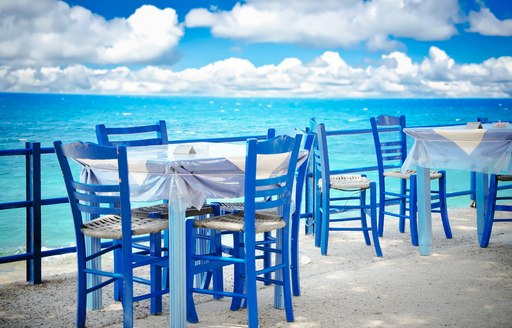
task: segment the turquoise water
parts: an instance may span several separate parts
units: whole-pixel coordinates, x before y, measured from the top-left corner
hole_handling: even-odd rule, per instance
[[[38,141],[45,147],[51,147],[54,140],[66,142],[77,140],[96,141],[94,126],[100,123],[113,126],[125,126],[153,123],[161,119],[167,120],[169,139],[183,139],[264,134],[270,126],[285,134],[296,127],[303,128],[307,126],[309,118],[314,117],[320,122],[324,122],[328,130],[357,129],[370,128],[369,118],[380,114],[406,115],[408,125],[432,125],[464,123],[468,121],[475,121],[477,117],[487,117],[491,121],[512,120],[512,99],[297,99],[233,98],[133,96],[48,95],[34,94],[0,94],[0,149],[14,149],[23,148],[26,141]],[[333,168],[344,168],[376,165],[371,135],[333,137],[329,144]],[[43,206],[43,246],[50,248],[71,245],[74,238],[68,204]],[[0,157],[0,202],[25,200],[25,180],[24,159],[20,157]],[[23,248],[25,241],[25,210],[0,210],[0,255],[11,254]],[[43,155],[43,198],[60,197],[65,195],[57,164],[53,155]],[[467,172],[448,171],[448,191],[467,189],[469,181]],[[454,207],[468,206],[468,197],[449,199],[449,206]]]

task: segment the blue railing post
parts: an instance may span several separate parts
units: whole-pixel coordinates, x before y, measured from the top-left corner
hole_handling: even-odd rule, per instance
[[[30,256],[26,261],[26,277],[27,281],[33,284],[41,284],[41,206],[41,146],[39,142],[30,143],[26,142],[26,148],[31,149],[31,153],[26,155],[26,197],[27,201],[31,201],[32,205],[26,208],[26,230],[27,234],[26,239],[26,246],[27,252]]]

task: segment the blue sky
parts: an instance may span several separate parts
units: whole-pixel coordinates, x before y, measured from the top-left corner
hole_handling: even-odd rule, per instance
[[[512,93],[512,1],[506,0],[280,0],[215,1],[199,0],[114,0],[104,1],[82,0],[37,0],[1,0],[0,5],[0,91],[101,94],[150,94],[183,95],[289,97],[510,97]]]

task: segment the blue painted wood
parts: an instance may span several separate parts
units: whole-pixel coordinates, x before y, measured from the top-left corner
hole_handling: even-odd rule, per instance
[[[305,235],[314,235],[314,215],[313,217],[314,204],[314,156],[311,156],[313,149],[312,146],[309,153],[308,162],[305,179],[305,213],[300,216],[305,218]],[[309,126],[305,129],[307,133],[314,133]]]
[[[300,219],[311,216],[306,214],[302,216],[302,200],[307,172],[309,168],[313,143],[315,137],[314,133],[306,132],[302,132],[305,136],[302,149],[308,152],[308,154],[304,161],[297,169],[295,187],[295,197],[294,202],[295,210],[293,211],[291,223],[291,271],[293,295],[300,296],[299,253]],[[257,245],[261,245],[264,248],[272,243],[280,242],[279,238],[272,236],[271,232],[265,232],[263,240],[257,241]],[[275,295],[275,302],[274,304],[276,308],[283,308],[283,303],[282,298],[277,295],[283,295],[281,290],[276,290]],[[267,268],[271,266],[271,252],[265,252],[262,256],[264,263],[264,267]],[[268,129],[267,139],[275,138],[275,129]],[[232,254],[232,248],[225,245],[221,247],[225,253]],[[270,285],[271,277],[270,271],[265,277],[267,281],[265,284]],[[221,289],[213,287],[217,290],[222,289],[222,285],[219,281],[217,284]],[[216,274],[217,278],[222,278],[222,274]],[[213,206],[221,206],[217,203],[212,203]],[[276,284],[276,288],[279,289],[281,287]],[[210,283],[207,280],[206,286]],[[242,206],[239,210],[243,210]],[[210,274],[209,279],[212,278]],[[307,192],[304,194],[307,196]]]
[[[119,144],[124,144],[128,146],[136,146],[155,145],[168,144],[168,138],[166,125],[165,121],[161,120],[156,124],[140,126],[124,127],[107,127],[103,124],[96,125],[96,135],[99,144],[115,146]]]
[[[478,205],[477,208],[477,234],[479,243],[482,243],[482,235],[484,230],[485,222],[484,224],[488,205],[487,201],[489,197],[489,177],[487,173],[477,172],[475,177],[476,187],[476,201]]]
[[[40,143],[27,143],[26,147],[32,149],[32,157],[27,156],[26,162],[27,164],[27,200],[32,200],[32,206],[27,209],[27,228],[26,249],[32,256],[26,261],[27,279],[30,283],[37,284],[41,283],[42,279],[41,274],[41,200],[41,160]]]
[[[151,242],[149,255],[144,251],[140,253],[132,249],[132,234],[131,213],[127,158],[125,144],[114,147],[79,142],[63,145],[60,141],[56,141],[54,145],[58,160],[62,171],[69,199],[74,225],[77,249],[78,276],[77,287],[78,292],[76,327],[85,327],[87,295],[99,290],[109,284],[120,281],[123,310],[123,327],[133,327],[133,302],[145,299],[151,299],[151,313],[161,313],[161,296],[167,291],[161,289],[161,267],[167,265],[168,257],[161,257],[160,232],[151,234],[150,241]],[[93,218],[97,213],[118,215],[122,217],[121,223],[122,239],[118,240],[111,246],[104,248],[98,243],[93,243],[87,251],[85,237],[82,231],[84,220],[84,215],[90,214]],[[70,161],[78,158],[84,160],[90,159],[99,160],[116,160],[118,168],[118,184],[108,185],[101,185],[91,181],[80,181],[73,176],[70,166]],[[101,256],[113,251],[122,258],[121,265],[115,265],[115,272],[105,272],[87,263],[98,260]],[[143,279],[134,277],[133,272],[134,267],[140,267],[146,265],[150,265],[151,278],[149,282]],[[133,282],[149,283],[151,287],[149,293],[133,297]],[[87,276],[100,276],[105,278],[101,281],[94,285],[87,285]],[[86,200],[87,206],[81,206],[82,198]],[[105,191],[110,191],[109,195],[105,195]]]
[[[166,122],[160,119],[157,123],[153,124],[137,126],[117,127],[106,127],[105,124],[100,124],[96,125],[96,134],[99,145],[112,146],[123,144],[129,147],[136,146],[165,145],[169,143]],[[164,248],[169,250],[169,231],[164,231]],[[121,286],[116,282],[115,297],[116,300],[120,300]],[[168,277],[168,268],[164,268],[164,276]],[[168,279],[164,279],[164,287],[167,287]],[[158,215],[163,216],[163,213],[155,213]],[[151,210],[147,208],[146,212],[151,212]],[[143,247],[139,243],[139,247]]]
[[[266,139],[268,135],[256,135],[252,136],[222,137],[214,138],[186,139],[169,141],[169,143],[181,143],[207,141],[212,142],[229,142],[244,141],[248,138]],[[301,214],[301,217],[306,218],[306,233],[312,233],[314,224],[313,215],[313,197],[311,189],[306,186],[306,213]],[[9,156],[24,156],[30,160],[32,159],[32,151],[29,147],[28,148],[14,149],[0,150],[0,157]],[[19,201],[7,202],[0,203],[0,210],[19,208],[28,208],[34,205],[32,200],[23,200]],[[371,129],[360,129],[358,130],[338,130],[326,131],[328,136],[336,137],[339,136],[348,136],[356,134],[366,134],[371,133]],[[19,261],[24,261],[31,257],[31,253],[18,254],[0,257],[0,263],[7,263]],[[50,251],[41,251],[42,257],[64,254],[74,252],[75,247],[66,247]],[[59,197],[55,198],[41,199],[41,206],[56,204],[67,203],[67,197]],[[336,173],[344,173],[373,171],[377,170],[377,166],[372,167],[358,168],[348,168]],[[475,193],[474,188],[469,190],[457,191],[447,193],[446,197],[458,197],[464,195],[470,195]],[[40,154],[54,154],[53,147],[40,147]],[[312,174],[308,172],[307,183],[313,179]],[[26,217],[30,215],[30,211],[27,211]],[[27,275],[27,282],[30,277]],[[497,188],[502,189],[502,185]],[[461,124],[452,124],[456,126]],[[385,127],[380,130],[386,130]]]
[[[297,160],[301,139],[300,133],[294,138],[282,136],[262,141],[251,139],[247,140],[247,151],[245,163],[244,202],[244,231],[234,234],[233,256],[226,257],[216,254],[207,255],[197,254],[196,249],[195,236],[196,232],[190,221],[187,227],[187,235],[192,236],[187,244],[187,321],[196,323],[198,319],[193,300],[192,293],[201,293],[233,297],[231,309],[236,310],[240,308],[242,299],[245,299],[247,303],[249,327],[258,327],[258,305],[256,285],[256,280],[265,281],[265,272],[281,270],[282,280],[278,281],[274,278],[271,282],[282,284],[286,317],[287,321],[294,321],[292,303],[290,273],[290,211],[292,191]],[[286,223],[282,231],[282,248],[275,251],[281,254],[282,263],[256,271],[256,243],[255,216],[257,210],[277,210],[282,218]],[[193,287],[194,274],[217,267],[221,267],[233,264],[235,268],[234,289],[232,293],[215,290],[207,290]],[[291,153],[288,169],[283,175],[266,178],[256,178],[258,154],[276,154],[278,153]],[[206,260],[210,262],[206,265],[196,265],[196,260]],[[272,200],[268,201],[269,196]]]
[[[487,247],[492,233],[492,227],[495,222],[512,222],[512,218],[495,218],[495,211],[503,211],[512,212],[512,206],[501,202],[506,201],[509,203],[512,198],[510,195],[498,194],[500,190],[512,189],[512,184],[509,180],[503,185],[499,185],[500,180],[498,179],[498,175],[493,174],[490,177],[487,208],[486,210],[483,230],[481,234],[480,243],[480,247]],[[477,219],[480,224],[481,219],[479,216]],[[481,228],[481,224],[476,226]],[[484,194],[485,196],[485,189]]]
[[[312,153],[315,134],[313,133],[306,132],[304,142],[303,149],[308,151],[308,156],[302,164],[297,168],[295,196],[295,209],[292,216],[291,241],[291,266],[292,286],[293,296],[300,296],[301,293],[300,288],[300,275],[299,271],[300,267],[299,262],[299,247],[300,225],[302,206],[302,200],[306,177],[308,170],[308,168],[311,163],[310,159],[313,158]]]
[[[325,124],[315,124],[316,140],[314,147],[315,169],[315,196],[317,200],[318,209],[315,211],[318,219],[320,217],[320,223],[317,228],[317,232],[320,236],[320,246],[322,255],[327,255],[329,237],[330,231],[361,231],[367,245],[371,245],[369,231],[372,232],[373,243],[377,256],[382,257],[382,252],[378,236],[377,226],[375,190],[376,186],[374,182],[370,183],[370,204],[366,204],[366,189],[355,190],[359,196],[331,196],[331,174]],[[350,211],[357,211],[358,215],[351,217],[337,218],[335,219],[330,216],[338,213]],[[332,224],[335,222],[360,221],[360,227],[346,227]],[[368,227],[366,215],[370,214],[371,225]],[[336,191],[340,193],[345,193],[341,190]],[[358,202],[353,205],[354,199]],[[348,193],[352,194],[354,190]]]
[[[312,229],[314,236],[314,242],[316,247],[321,247],[321,239],[322,217],[320,209],[321,207],[321,198],[317,191],[318,189],[317,182],[319,178],[317,169],[315,163],[318,162],[317,150],[316,150],[318,143],[318,136],[314,142],[312,161],[312,179],[310,191],[313,193],[311,197],[313,206],[312,207]],[[318,124],[315,118],[310,118],[309,129],[314,133],[316,133]]]
[[[370,118],[370,122],[373,136],[379,176],[379,235],[383,237],[384,227],[384,216],[395,217],[399,218],[399,232],[405,232],[405,221],[409,220],[411,235],[411,244],[418,247],[417,214],[417,194],[416,177],[413,173],[409,179],[401,178],[399,191],[389,190],[386,184],[387,179],[396,179],[396,177],[386,177],[383,173],[389,170],[399,171],[407,155],[407,141],[406,136],[403,130],[406,126],[406,121],[405,116],[396,117],[387,115],[382,115]],[[442,178],[438,179],[438,189],[434,191],[430,198],[438,201],[431,204],[431,208],[440,213],[445,233],[446,238],[452,238],[452,235],[448,217],[446,199],[447,195],[446,190],[446,171],[438,171],[442,174]],[[399,213],[386,211],[386,205],[399,204]]]
[[[431,206],[430,177],[430,172],[429,168],[417,167],[418,211],[418,222],[420,234],[419,235],[419,251],[421,255],[427,256],[432,254],[432,229]]]

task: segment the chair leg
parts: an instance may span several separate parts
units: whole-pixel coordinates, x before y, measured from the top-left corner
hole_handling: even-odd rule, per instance
[[[497,193],[497,185],[498,183],[496,175],[491,175],[490,181],[489,196],[488,201],[487,212],[485,216],[485,223],[484,228],[480,242],[480,246],[485,248],[489,245],[490,237],[492,232],[492,228],[494,220],[495,209]]]
[[[322,220],[322,213],[321,209],[322,203],[322,194],[317,190],[315,193],[315,204],[314,208],[315,208],[314,214],[315,242],[315,246],[317,247],[321,247],[321,242]]]
[[[321,254],[325,256],[326,254],[327,256],[328,247],[329,229],[330,223],[329,225],[330,215],[329,210],[328,201],[326,198],[330,196],[325,196],[325,193],[323,193],[322,200],[322,206],[321,215],[322,219],[321,236]]]
[[[79,328],[85,327],[86,319],[86,315],[87,291],[86,293],[87,285],[85,269],[85,256],[84,245],[82,248],[77,251],[78,270],[77,285],[77,311],[76,326]]]
[[[405,231],[405,219],[407,198],[403,196],[400,199],[400,213],[401,217],[399,219],[399,231],[402,233],[406,232]],[[405,179],[401,179],[400,184],[400,194],[402,195],[406,195],[407,193],[407,180]],[[411,191],[412,189],[412,180],[411,182]],[[410,209],[411,208],[411,204],[409,204]],[[411,214],[411,209],[410,212]]]
[[[167,266],[163,267],[163,274],[162,272],[163,279],[163,283],[162,288],[164,289],[169,288],[169,268],[170,267]],[[169,250],[170,252],[169,245],[169,233],[168,229],[163,231],[164,249],[165,247],[164,255],[169,255]]]
[[[288,322],[293,322],[294,318],[292,300],[291,288],[290,265],[290,256],[289,252],[290,248],[286,246],[289,245],[289,228],[285,227],[282,231],[282,262],[286,265],[281,271],[283,282],[283,293],[285,309],[286,314],[286,318]]]
[[[300,219],[300,214],[297,209],[292,216],[291,239],[291,265],[291,276],[293,296],[301,296],[300,287],[299,264],[299,241]]]
[[[203,273],[204,276],[201,282],[201,289],[208,289],[211,283],[213,282],[213,290],[218,291],[223,291],[223,270],[221,266],[212,270]],[[209,244],[209,253],[215,254],[215,256],[222,256],[223,249],[222,240],[222,236],[220,232],[215,230],[209,229],[208,233],[210,237]],[[216,294],[212,296],[215,299],[220,299],[224,296]]]
[[[246,279],[245,278],[246,292],[246,296],[249,328],[258,328],[258,307],[257,292],[256,279],[255,256],[255,249],[246,249],[244,254],[245,258],[244,268]],[[251,238],[255,238],[255,236],[246,234],[244,235],[245,244],[254,244],[254,241],[251,242],[245,239]]]
[[[410,221],[411,241],[413,246],[419,246],[418,238],[417,217],[417,180],[415,175],[411,175],[410,180],[410,188],[409,211]]]
[[[192,292],[194,281],[194,261],[192,258],[196,251],[196,234],[195,230],[192,225],[194,221],[188,220],[186,224],[186,229],[188,238],[186,244],[186,286],[187,294],[186,292],[187,310],[187,321],[190,323],[198,323],[198,317],[193,298],[193,292]]]
[[[272,266],[271,260],[271,256],[272,254],[270,252],[264,251],[263,256],[263,262],[264,268],[268,268]],[[264,235],[264,241],[267,241],[271,239],[271,237],[272,237],[270,232],[265,232]],[[271,279],[271,273],[268,273],[264,274],[265,279],[267,280]],[[271,285],[270,281],[266,281],[265,280],[264,285]]]
[[[123,255],[124,260],[122,264],[122,268],[123,280],[122,279],[123,289],[122,301],[123,311],[123,327],[126,328],[133,327],[134,322],[133,321],[133,271],[132,266],[133,258],[131,252],[131,247],[132,243],[131,238],[125,238],[127,239],[122,241],[123,245],[122,249]]]
[[[114,272],[121,274],[122,272],[122,249],[118,248],[119,249],[114,250],[113,254],[114,258]],[[121,301],[122,299],[123,284],[122,280],[119,279],[114,282],[114,300],[117,301]],[[116,244],[120,244],[119,240],[112,241]]]
[[[214,251],[217,256],[222,256],[222,236],[220,231],[212,230],[210,232],[212,236],[211,241],[212,247],[214,247]],[[219,267],[213,271],[213,289],[217,291],[224,291],[223,278],[223,268]],[[224,296],[218,295],[214,295],[214,299],[220,299]]]
[[[234,288],[232,292],[242,294],[246,285],[246,269],[244,264],[234,264]],[[245,258],[245,250],[243,245],[244,235],[243,233],[236,233],[233,235],[234,255],[239,258]],[[242,298],[233,296],[230,309],[233,311],[240,309],[242,301]]]
[[[366,214],[366,208],[365,210],[366,204],[366,192],[367,191],[363,190],[360,193],[360,212],[361,224],[362,230],[366,245],[371,245],[370,237],[369,236],[367,223]]]
[[[377,221],[376,198],[376,187],[374,182],[373,181],[370,185],[370,215],[371,225],[372,237],[375,250],[378,257],[382,257],[383,256],[380,244],[377,226]]]
[[[452,236],[452,233],[449,221],[447,208],[446,191],[446,174],[447,173],[443,172],[441,177],[439,180],[439,191],[440,211],[441,217],[444,230],[446,238],[451,240]]]
[[[379,200],[378,221],[379,219],[378,226],[378,233],[379,237],[383,237],[384,225],[384,220],[385,202],[386,204],[385,195],[385,190],[384,179],[382,178],[383,179],[379,179]]]
[[[150,267],[151,294],[153,294],[150,301],[150,313],[154,315],[162,312],[162,295],[155,296],[162,288],[162,266],[159,264],[151,264]],[[162,236],[160,232],[158,233],[150,234],[150,255],[154,257],[160,257],[162,252],[161,246],[162,240]]]

